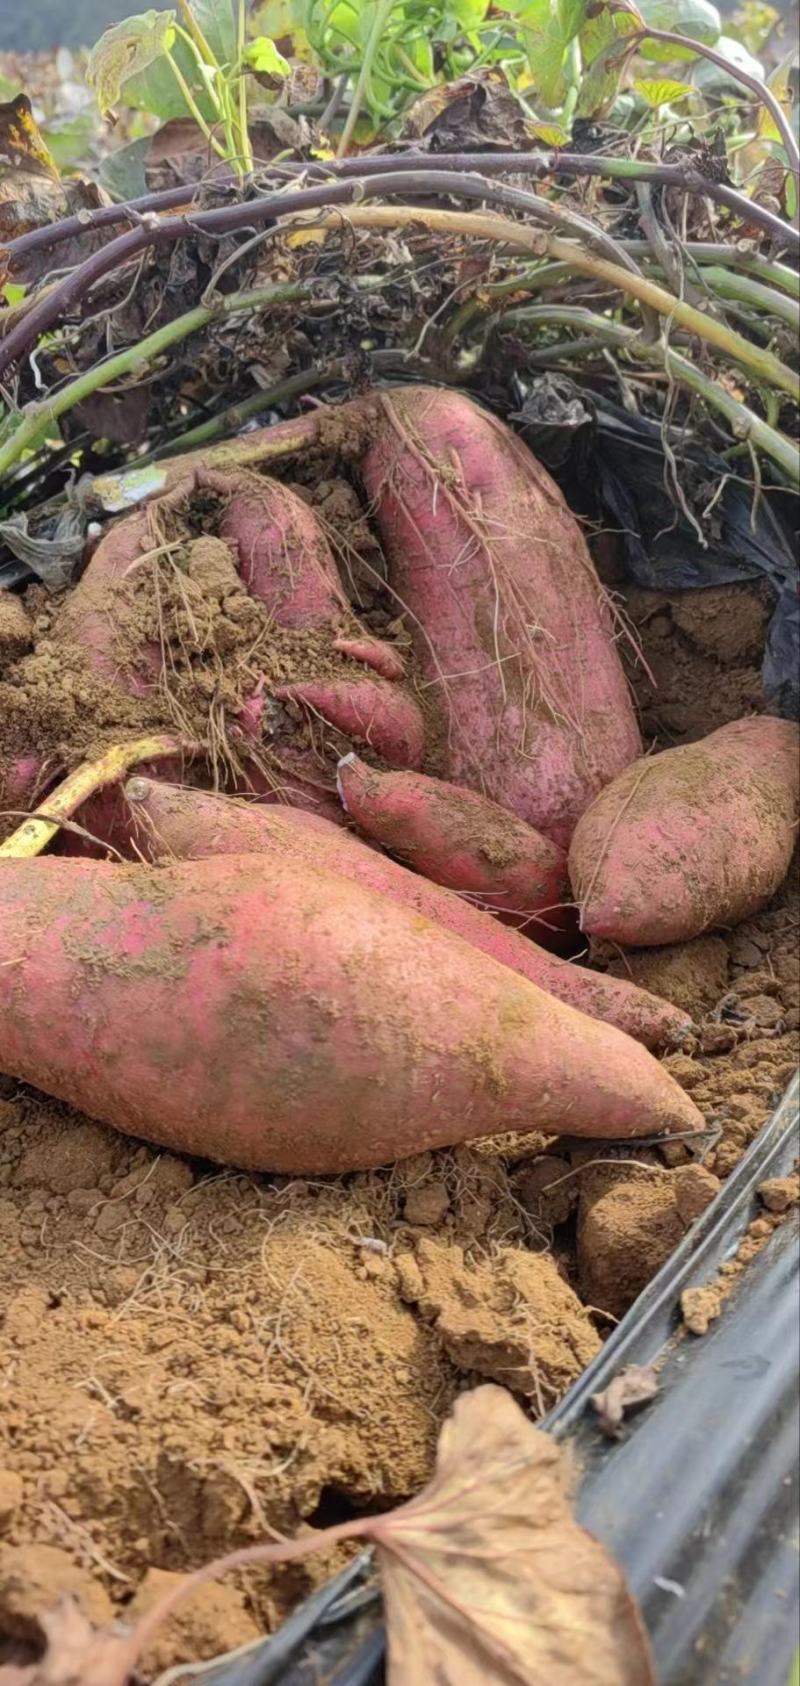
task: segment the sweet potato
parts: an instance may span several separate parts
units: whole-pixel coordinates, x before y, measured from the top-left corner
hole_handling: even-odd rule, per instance
[[[419,661],[438,699],[447,746],[447,776],[506,807],[564,847],[580,815],[605,784],[641,753],[641,740],[616,646],[613,620],[579,527],[550,476],[508,428],[455,391],[410,387],[379,395],[383,419],[362,465],[363,482],[375,510],[387,558],[391,587],[408,612]]]
[[[762,715],[728,724],[700,741],[637,760],[603,791],[576,827],[569,856],[569,873],[585,931],[632,947],[667,944],[692,938],[716,925],[733,925],[757,911],[778,888],[788,869],[797,832],[800,733],[793,722]]]
[[[614,1137],[698,1128],[703,1120],[689,1098],[647,1051],[611,1028],[583,1017],[417,914],[337,876],[290,863],[240,856],[159,868],[43,858],[0,863],[0,1068],[116,1127],[176,1149],[252,1169],[339,1174],[496,1131],[541,1129]]]
[[[310,507],[296,494],[278,482],[241,470],[231,473],[199,469],[196,478],[198,488],[214,492],[226,500],[218,530],[221,537],[234,545],[242,578],[249,591],[270,609],[277,625],[290,629],[321,627],[352,617],[332,553],[320,524]]]
[[[558,960],[532,941],[507,928],[456,895],[416,875],[320,817],[294,808],[255,806],[138,777],[129,781],[125,789],[128,805],[125,836],[133,835],[136,856],[154,860],[164,857],[182,860],[217,855],[255,853],[287,861],[340,874],[364,887],[386,895],[438,924],[575,1009],[615,1026],[651,1048],[682,1043],[691,1025],[688,1015],[633,984]]]
[[[339,762],[336,779],[343,806],[361,832],[435,883],[471,895],[478,904],[505,916],[508,923],[531,928],[533,936],[540,932],[531,926],[536,913],[545,910],[544,925],[558,923],[567,892],[566,859],[564,852],[521,819],[475,792],[414,772],[380,772],[350,753]]]
[[[422,765],[425,748],[425,731],[423,718],[417,704],[399,686],[376,677],[354,679],[346,678],[283,684],[273,687],[273,695],[280,700],[298,702],[349,737],[366,744],[393,767],[416,769]]]

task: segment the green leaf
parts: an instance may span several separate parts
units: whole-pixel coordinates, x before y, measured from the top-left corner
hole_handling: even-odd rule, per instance
[[[569,140],[569,136],[566,130],[555,124],[548,124],[536,123],[531,126],[531,131],[534,137],[548,147],[557,148],[566,146]]]
[[[145,166],[151,143],[149,135],[137,139],[107,155],[101,163],[99,173],[102,184],[117,201],[125,201],[144,196],[148,191]]]
[[[107,113],[118,100],[122,89],[129,79],[162,57],[175,40],[175,14],[171,12],[161,13],[153,10],[127,19],[105,31],[91,51],[86,70],[86,80],[95,92],[101,113]]]
[[[450,0],[445,10],[445,14],[451,17],[467,32],[475,29],[484,19],[489,9],[489,0]]]
[[[245,47],[242,60],[249,68],[260,73],[284,78],[290,74],[291,68],[288,62],[278,51],[273,40],[265,36],[260,36]]]
[[[13,306],[21,303],[26,294],[26,287],[24,284],[7,281],[2,289],[3,295],[5,302],[8,306]]]
[[[562,104],[566,91],[564,68],[565,55],[570,44],[581,28],[585,17],[586,0],[530,0],[518,14],[534,86],[543,103],[552,108]]]
[[[647,79],[634,81],[634,89],[652,109],[674,104],[694,91],[692,85],[666,78],[660,79]]]
[[[760,62],[751,55],[740,41],[721,35],[715,45],[715,50],[734,68],[738,68],[761,81],[764,81],[764,70]],[[692,74],[694,85],[703,91],[720,88],[741,91],[742,84],[734,76],[707,60],[701,60],[693,67]]]
[[[585,68],[576,109],[577,116],[592,117],[608,112],[616,99],[624,67],[624,56],[620,48],[625,36],[637,29],[637,19],[626,11],[612,12],[607,8],[587,21],[580,38]]]
[[[708,0],[640,0],[640,10],[645,22],[655,28],[680,34],[712,46],[719,40],[722,28],[720,14]],[[655,62],[677,62],[694,57],[689,50],[664,43],[645,40],[640,43],[639,51],[642,57]]]
[[[236,56],[237,37],[232,0],[190,0],[191,12],[216,58],[220,64],[232,65]]]
[[[48,148],[60,171],[68,170],[89,157],[96,130],[96,116],[90,112],[77,115],[71,119],[47,124],[42,129]]]

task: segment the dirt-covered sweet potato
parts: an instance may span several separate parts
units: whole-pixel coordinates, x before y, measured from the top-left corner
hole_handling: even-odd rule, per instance
[[[678,1085],[644,1048],[612,1029],[575,1012],[418,914],[343,878],[290,862],[238,855],[161,868],[46,858],[0,862],[0,1068],[126,1132],[224,1163],[265,1170],[339,1174],[489,1133],[534,1130],[617,1137],[699,1128],[703,1118]]]
[[[543,913],[542,925],[558,926],[567,892],[565,852],[517,816],[474,791],[415,772],[385,772],[369,766],[352,753],[340,760],[336,781],[344,808],[361,832],[433,882],[471,896],[480,905],[539,936],[541,927],[534,924],[536,912]]]
[[[603,786],[641,753],[641,740],[617,649],[615,623],[578,523],[552,480],[520,440],[506,426],[458,392],[410,386],[380,395],[381,421],[361,467],[364,484],[376,516],[398,605],[406,609],[419,661],[439,707],[446,750],[446,776],[499,802],[564,847],[579,817]]]
[[[122,827],[110,840],[124,846],[132,839],[134,857],[154,860],[203,858],[211,855],[254,853],[331,871],[393,899],[443,927],[575,1009],[615,1026],[651,1048],[680,1045],[690,1028],[689,1015],[634,984],[557,959],[533,941],[499,923],[457,895],[417,875],[316,814],[293,807],[264,807],[137,777],[125,786],[126,813]]]
[[[578,823],[569,854],[569,872],[584,931],[631,947],[667,944],[692,938],[712,927],[734,925],[762,907],[786,876],[797,835],[800,734],[795,723],[765,715],[729,723],[702,740],[639,759],[608,785]]]

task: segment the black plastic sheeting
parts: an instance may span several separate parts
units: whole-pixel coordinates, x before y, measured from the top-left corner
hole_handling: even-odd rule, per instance
[[[762,666],[765,696],[773,711],[795,718],[800,710],[800,605],[796,543],[796,499],[777,491],[755,497],[749,456],[736,468],[708,448],[686,443],[681,430],[667,429],[575,384],[567,377],[549,373],[517,385],[521,401],[514,419],[526,443],[562,485],[571,507],[594,515],[599,508],[608,525],[619,531],[627,575],[641,588],[668,592],[766,579],[776,595]]]
[[[719,1319],[702,1339],[677,1334],[679,1297],[685,1288],[704,1285],[733,1254],[759,1207],[755,1193],[761,1181],[789,1173],[798,1157],[798,1079],[709,1208],[611,1335],[601,1353],[541,1426],[573,1449],[582,1475],[577,1501],[578,1518],[621,1562],[648,1627],[659,1686],[788,1686],[800,1623],[797,1534],[797,1453],[800,1442],[800,1322],[798,1296],[800,1237],[794,1216],[779,1227],[746,1270]],[[245,1655],[197,1678],[205,1686],[384,1686],[384,1635],[376,1586],[368,1552],[298,1609],[279,1632]],[[660,1392],[613,1442],[600,1435],[590,1396],[604,1389],[624,1366],[657,1364]]]

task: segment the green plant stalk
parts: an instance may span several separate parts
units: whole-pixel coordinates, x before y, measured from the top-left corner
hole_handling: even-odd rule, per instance
[[[192,91],[171,53],[167,48],[165,56],[180,89],[188,110],[196,123],[217,155],[224,160],[228,160],[228,155],[224,146],[217,140],[202,114],[194,98]]]
[[[793,483],[800,485],[800,452],[786,436],[771,426],[728,392],[723,386],[706,375],[690,360],[671,349],[663,340],[653,343],[643,343],[637,331],[613,322],[581,307],[547,305],[524,307],[507,313],[505,318],[511,325],[524,324],[569,326],[587,331],[608,345],[623,349],[639,360],[662,367],[678,384],[696,393],[728,421],[736,438],[741,441],[750,441],[772,459]]]
[[[151,462],[178,455],[217,439],[229,437],[247,421],[278,405],[315,389],[328,380],[341,377],[341,368],[334,365],[325,369],[309,369],[287,378],[270,389],[260,390],[225,410],[220,414],[184,432],[176,439],[144,457],[136,459],[135,467],[146,467]]]
[[[243,59],[246,36],[246,11],[245,0],[238,0],[237,27],[238,91],[238,121],[240,133],[240,147],[245,174],[250,175],[253,171],[253,156],[250,142],[247,109],[247,99],[246,78]]]
[[[569,132],[580,92],[583,67],[579,36],[572,37],[567,50],[566,62],[567,90],[562,112],[563,127]]]
[[[711,265],[699,268],[699,279],[722,298],[729,298],[746,304],[757,310],[769,313],[787,323],[796,333],[800,333],[800,303],[745,275],[737,275],[724,267]]]
[[[195,42],[202,60],[218,70],[221,68],[215,54],[196,19],[191,7],[190,0],[177,0],[178,7],[184,19],[186,26],[186,30]]]
[[[371,70],[380,42],[384,26],[388,21],[394,6],[395,0],[377,0],[371,31],[367,41],[359,74],[352,96],[345,123],[337,148],[337,157],[341,158],[347,153],[361,108],[369,86]]]
[[[134,373],[195,332],[214,321],[236,313],[310,298],[313,292],[311,284],[285,283],[224,296],[208,306],[198,306],[157,330],[138,343],[118,353],[74,379],[53,396],[22,411],[23,420],[0,450],[0,476],[5,472],[28,450],[40,442],[53,422],[111,382]]]
[[[176,33],[183,41],[191,52],[200,70],[216,68],[207,64],[200,51],[194,38],[180,25],[175,25]],[[215,84],[216,78],[204,79],[207,91],[216,111],[218,116],[222,115],[220,102]]]

